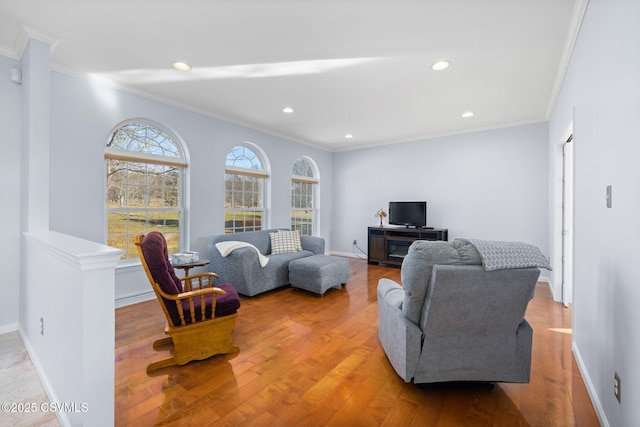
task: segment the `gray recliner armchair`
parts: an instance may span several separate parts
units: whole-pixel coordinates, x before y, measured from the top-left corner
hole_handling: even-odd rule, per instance
[[[529,382],[533,330],[524,317],[527,306],[533,295],[540,272],[535,263],[523,263],[521,268],[500,267],[487,271],[485,260],[478,251],[478,246],[462,239],[451,242],[416,241],[412,244],[403,262],[401,272],[402,286],[388,279],[381,279],[378,284],[379,340],[393,368],[405,382],[424,383],[471,381],[478,382]]]

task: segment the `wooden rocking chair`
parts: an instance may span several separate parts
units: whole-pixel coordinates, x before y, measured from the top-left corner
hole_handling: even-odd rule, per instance
[[[153,347],[156,351],[168,349],[172,351],[172,357],[152,363],[147,367],[147,372],[173,365],[183,365],[191,361],[205,359],[214,355],[230,353],[240,350],[232,341],[232,333],[236,323],[237,311],[240,305],[239,297],[232,285],[228,284],[213,285],[213,278],[220,278],[217,274],[209,272],[178,278],[175,274],[173,267],[169,261],[166,241],[161,232],[149,232],[146,236],[142,234],[136,236],[135,242],[142,264],[167,320],[165,333],[170,336],[154,342]],[[193,290],[184,291],[183,282],[192,284]]]

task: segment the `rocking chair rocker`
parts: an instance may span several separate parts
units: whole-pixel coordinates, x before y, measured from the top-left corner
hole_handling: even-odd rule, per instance
[[[206,359],[214,355],[230,353],[240,350],[232,341],[232,335],[240,302],[238,295],[232,285],[228,284],[213,285],[213,278],[220,278],[216,273],[207,272],[178,278],[168,259],[167,243],[161,232],[149,232],[146,236],[142,234],[135,237],[136,247],[145,271],[167,320],[165,332],[169,336],[154,342],[153,347],[156,351],[170,349],[173,357],[151,363],[147,368],[148,372],[161,368],[176,365],[183,365],[191,361]],[[183,282],[192,284],[193,290],[183,288]]]

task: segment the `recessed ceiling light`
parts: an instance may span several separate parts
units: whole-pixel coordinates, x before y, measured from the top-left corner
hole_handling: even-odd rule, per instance
[[[191,66],[189,64],[182,62],[178,62],[180,61],[176,62],[175,62],[172,64],[175,69],[182,71],[189,71],[191,70]]]
[[[345,137],[347,139],[352,139],[353,137],[353,135],[351,134],[346,134]]]
[[[283,113],[290,114],[294,112],[294,110],[290,107],[286,107],[282,109]]]
[[[464,118],[468,118],[474,116],[474,113],[472,111],[468,111],[462,114],[463,119]]]
[[[432,69],[436,71],[441,71],[446,69],[450,66],[450,62],[445,60],[440,60],[432,65]]]

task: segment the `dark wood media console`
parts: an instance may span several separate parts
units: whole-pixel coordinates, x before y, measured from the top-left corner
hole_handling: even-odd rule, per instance
[[[409,247],[415,240],[433,240],[448,241],[448,229],[419,228],[383,227],[368,227],[368,264],[386,264],[399,266],[406,255]]]

